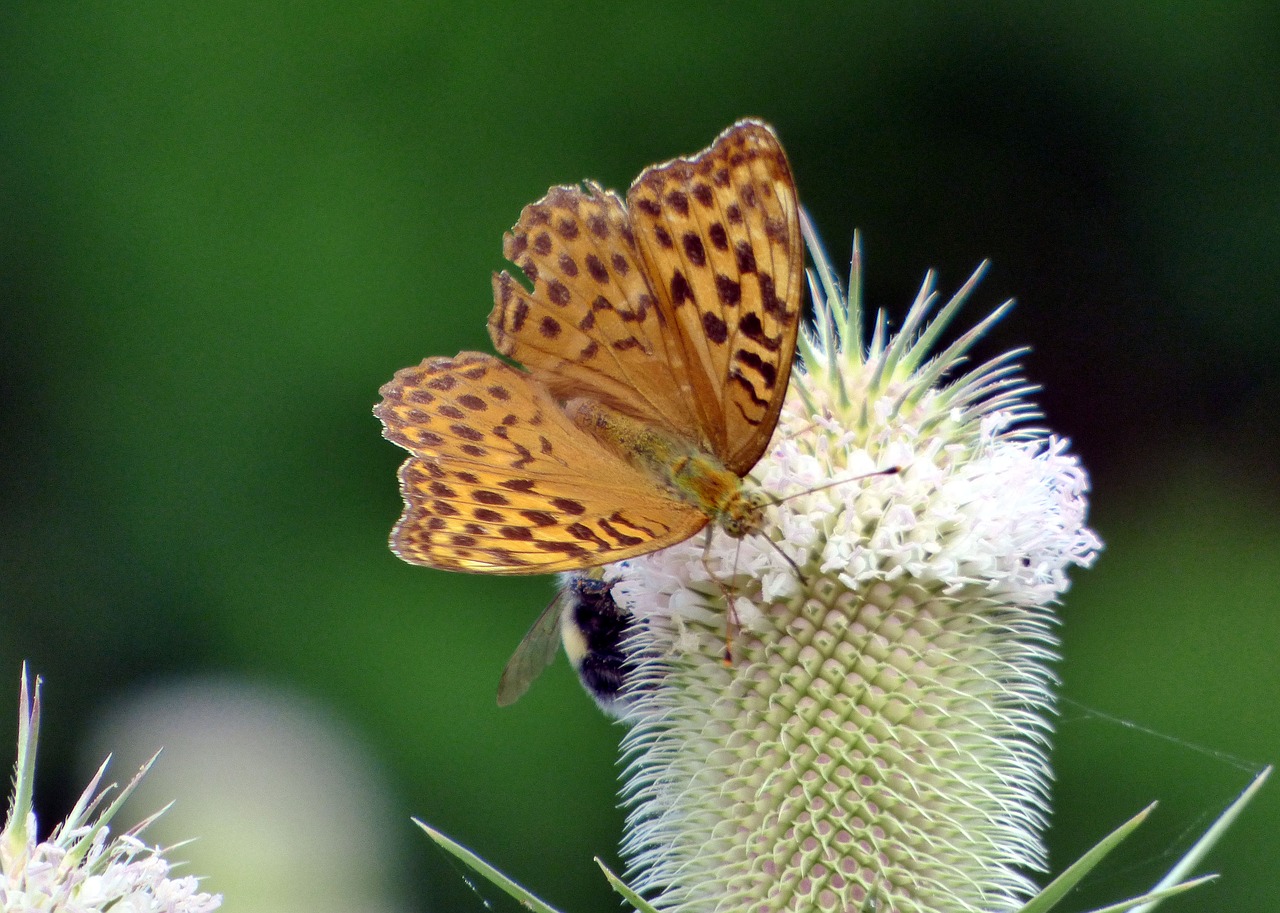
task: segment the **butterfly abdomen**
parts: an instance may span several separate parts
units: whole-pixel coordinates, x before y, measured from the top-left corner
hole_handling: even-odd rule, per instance
[[[741,478],[710,452],[614,411],[591,400],[575,399],[566,404],[565,410],[573,422],[620,456],[661,482],[666,489],[681,500],[694,506],[733,537],[738,538],[759,531],[763,524],[763,510],[769,500],[761,491],[745,484]]]
[[[733,538],[740,538],[760,531],[764,524],[763,512],[769,501],[768,497],[752,484],[745,482],[710,454],[697,453],[678,458],[669,465],[667,472],[668,484],[686,500],[698,506],[721,528]]]

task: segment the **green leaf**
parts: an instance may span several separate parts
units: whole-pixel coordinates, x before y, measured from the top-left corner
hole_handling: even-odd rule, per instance
[[[555,909],[487,863],[474,853],[417,819],[412,820],[439,846],[514,899],[522,906],[537,913],[560,913]]]
[[[632,889],[608,868],[600,858],[596,856],[595,861],[604,873],[611,886],[629,902],[634,906],[638,913],[659,913],[656,909],[645,901],[639,894]]]
[[[1153,906],[1158,902],[1216,879],[1218,875],[1207,875],[1167,888],[1153,891],[1132,899],[1090,911],[1090,913],[1123,913],[1136,909],[1139,905],[1146,904]]]
[[[1046,913],[1050,910],[1078,885],[1080,881],[1141,824],[1155,807],[1154,802],[1108,835],[1056,878],[1021,909],[1020,913]]]
[[[18,737],[18,750],[13,779],[13,790],[7,820],[0,836],[7,858],[16,859],[25,854],[28,840],[36,837],[27,833],[28,817],[31,810],[40,716],[40,687],[43,681],[37,675],[33,690],[28,688],[28,671],[25,661],[22,665],[20,684],[20,703]]]
[[[1256,795],[1269,776],[1273,768],[1268,765],[1251,783],[1234,802],[1230,804],[1202,836],[1153,889],[1153,894],[1180,881],[1188,875],[1203,859],[1248,804]],[[1138,909],[1136,913],[1148,913],[1158,905],[1160,898]]]
[[[1204,834],[1151,891],[1138,897],[1091,911],[1091,913],[1151,913],[1163,900],[1215,879],[1215,874],[1181,882],[1203,858],[1255,796],[1272,771],[1273,767],[1268,767],[1260,773],[1243,793],[1221,814]],[[1140,824],[1154,807],[1154,803],[1106,837],[1071,866],[1021,909],[1020,913],[1047,913]]]

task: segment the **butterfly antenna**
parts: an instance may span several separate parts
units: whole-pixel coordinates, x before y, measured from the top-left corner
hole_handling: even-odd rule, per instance
[[[806,495],[847,483],[880,476],[896,475],[901,472],[902,467],[894,466],[888,468],[839,479],[781,497],[770,495],[774,506],[780,505],[787,501],[800,496]],[[767,536],[763,540],[791,566],[801,584],[806,585],[807,579],[802,571],[795,561],[781,549],[780,545]]]
[[[887,468],[859,474],[832,481],[781,497],[770,495],[773,505],[779,505],[794,498],[822,491],[834,487],[848,483],[876,477],[895,475],[900,473],[904,467],[894,466]]]

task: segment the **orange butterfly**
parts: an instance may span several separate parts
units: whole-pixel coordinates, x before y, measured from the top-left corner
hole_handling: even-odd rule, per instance
[[[390,539],[393,551],[407,562],[449,570],[498,574],[532,574],[586,568],[644,554],[685,540],[713,522],[735,538],[759,531],[771,498],[744,478],[768,446],[789,383],[803,294],[803,251],[794,181],[782,147],[768,125],[746,119],[727,129],[702,153],[646,169],[631,186],[625,201],[596,184],[552,188],[542,200],[526,207],[504,242],[504,255],[521,269],[532,290],[505,272],[494,276],[495,304],[488,327],[497,350],[526,366],[524,371],[487,354],[468,352],[402,370],[380,390],[384,400],[375,408],[386,438],[411,452],[399,473],[406,508]]]

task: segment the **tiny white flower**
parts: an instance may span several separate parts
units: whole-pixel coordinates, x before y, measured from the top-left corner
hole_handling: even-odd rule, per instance
[[[1053,606],[1068,587],[1067,568],[1090,565],[1101,544],[1085,524],[1087,477],[1062,440],[1026,423],[1037,415],[1011,352],[958,374],[967,350],[1004,311],[1003,306],[939,354],[931,351],[978,275],[928,322],[935,297],[930,276],[896,337],[878,315],[870,342],[863,343],[856,266],[846,298],[810,231],[816,328],[806,338],[772,447],[752,473],[778,499],[763,537],[697,539],[608,569],[614,598],[638,619],[626,648],[634,666],[627,688],[626,793],[630,811],[624,850],[639,886],[665,911],[874,911],[878,913],[987,913],[1016,910],[1035,892],[1031,874],[1043,870],[1056,638]]]
[[[43,842],[37,839],[37,822],[31,806],[40,715],[39,678],[30,693],[24,667],[21,684],[18,755],[8,815],[0,835],[0,910],[4,913],[107,913],[209,913],[221,906],[221,896],[199,891],[198,880],[189,876],[173,878],[162,848],[145,845],[137,836],[156,816],[113,838],[107,825],[148,768],[150,761],[106,808],[102,807],[109,789],[97,792],[107,765],[103,763],[65,821],[57,825]]]

